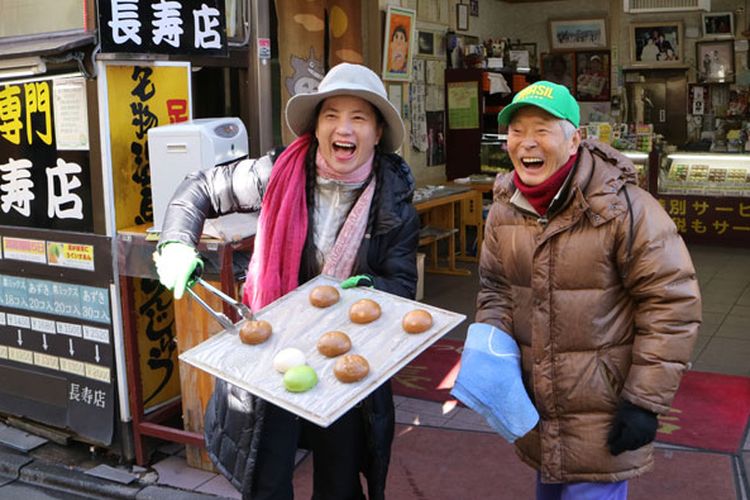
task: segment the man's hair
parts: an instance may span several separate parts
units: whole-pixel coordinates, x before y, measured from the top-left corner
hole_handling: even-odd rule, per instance
[[[564,134],[566,140],[568,140],[573,136],[577,129],[572,123],[567,120],[561,119],[560,118],[559,123],[561,128]]]

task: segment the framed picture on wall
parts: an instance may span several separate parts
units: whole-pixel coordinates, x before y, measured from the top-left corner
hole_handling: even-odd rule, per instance
[[[636,66],[655,68],[683,65],[683,47],[684,43],[682,23],[678,21],[668,22],[654,23],[640,23],[631,25],[629,42],[631,63]]]
[[[716,41],[696,42],[696,58],[698,81],[705,83],[733,83],[735,78],[734,57],[734,40],[724,40],[722,41]]]
[[[576,71],[576,93],[578,100],[585,101],[609,101],[610,95],[610,51],[591,51],[589,52],[577,52],[575,65]]]
[[[414,10],[389,5],[386,12],[386,22],[383,56],[383,80],[392,80],[409,81],[411,76],[412,58],[416,14]]]
[[[536,68],[538,64],[537,47],[537,43],[531,43],[518,42],[510,44],[510,50],[526,50],[529,54],[529,63],[531,68]]]
[[[575,96],[575,78],[576,74],[575,65],[575,53],[571,52],[560,52],[552,54],[546,53],[541,53],[541,73],[542,79],[566,86],[570,91]]]
[[[732,12],[717,12],[713,13],[702,13],[702,22],[703,36],[705,37],[718,38],[732,38],[734,35],[734,20]]]
[[[603,49],[608,47],[608,38],[606,18],[594,18],[590,19],[549,20],[549,35],[551,51],[588,50]]]
[[[418,30],[417,41],[418,39],[417,51],[418,55],[431,56],[435,56],[435,33],[430,31]]]
[[[456,29],[459,31],[467,31],[469,28],[469,5],[460,3],[456,5]]]

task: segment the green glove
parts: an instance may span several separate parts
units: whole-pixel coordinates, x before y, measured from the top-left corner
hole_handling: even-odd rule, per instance
[[[160,283],[168,289],[173,291],[175,300],[181,298],[187,286],[192,285],[191,279],[197,267],[203,268],[203,263],[194,248],[188,245],[178,242],[168,242],[161,246],[160,251],[153,254]]]
[[[347,289],[355,287],[374,287],[374,281],[372,277],[368,275],[364,274],[362,275],[358,275],[352,276],[341,282],[340,285],[342,289]]]

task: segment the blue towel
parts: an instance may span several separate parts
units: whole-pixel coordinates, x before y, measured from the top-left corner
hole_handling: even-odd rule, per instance
[[[451,394],[470,408],[484,417],[490,426],[504,438],[511,443],[534,428],[539,420],[539,416],[526,391],[522,381],[519,349],[512,337],[505,332],[488,324],[472,323],[469,328],[461,359],[461,367]]]

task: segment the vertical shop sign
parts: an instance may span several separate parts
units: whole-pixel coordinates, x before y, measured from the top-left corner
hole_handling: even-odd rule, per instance
[[[108,113],[117,229],[146,224],[150,225],[153,219],[147,133],[151,127],[189,120],[191,113],[190,106],[189,65],[181,63],[145,65],[143,66],[107,65]],[[155,280],[134,278],[134,305],[136,309],[136,327],[145,407],[157,405],[176,397],[180,391],[177,362],[172,294]]]
[[[65,110],[70,99],[74,99],[85,117],[86,107],[84,86],[82,77],[66,77],[0,84],[0,223],[4,225],[85,232],[93,232],[92,204],[88,141],[77,140],[76,147],[70,147],[69,136],[88,137],[88,123],[84,120],[69,120]],[[59,141],[57,137],[58,121],[66,123],[65,140]],[[81,90],[67,93],[60,98],[58,87],[78,86]]]
[[[172,0],[168,1],[116,0],[99,0],[99,22],[102,52],[156,53],[179,54],[196,54],[212,56],[224,56],[228,55],[226,28],[225,0]]]
[[[112,441],[116,400],[110,288],[112,276],[110,238],[76,233],[3,227],[0,236],[4,256],[0,261],[0,381],[0,412],[29,418],[55,427],[65,429],[94,442],[109,445]]]

